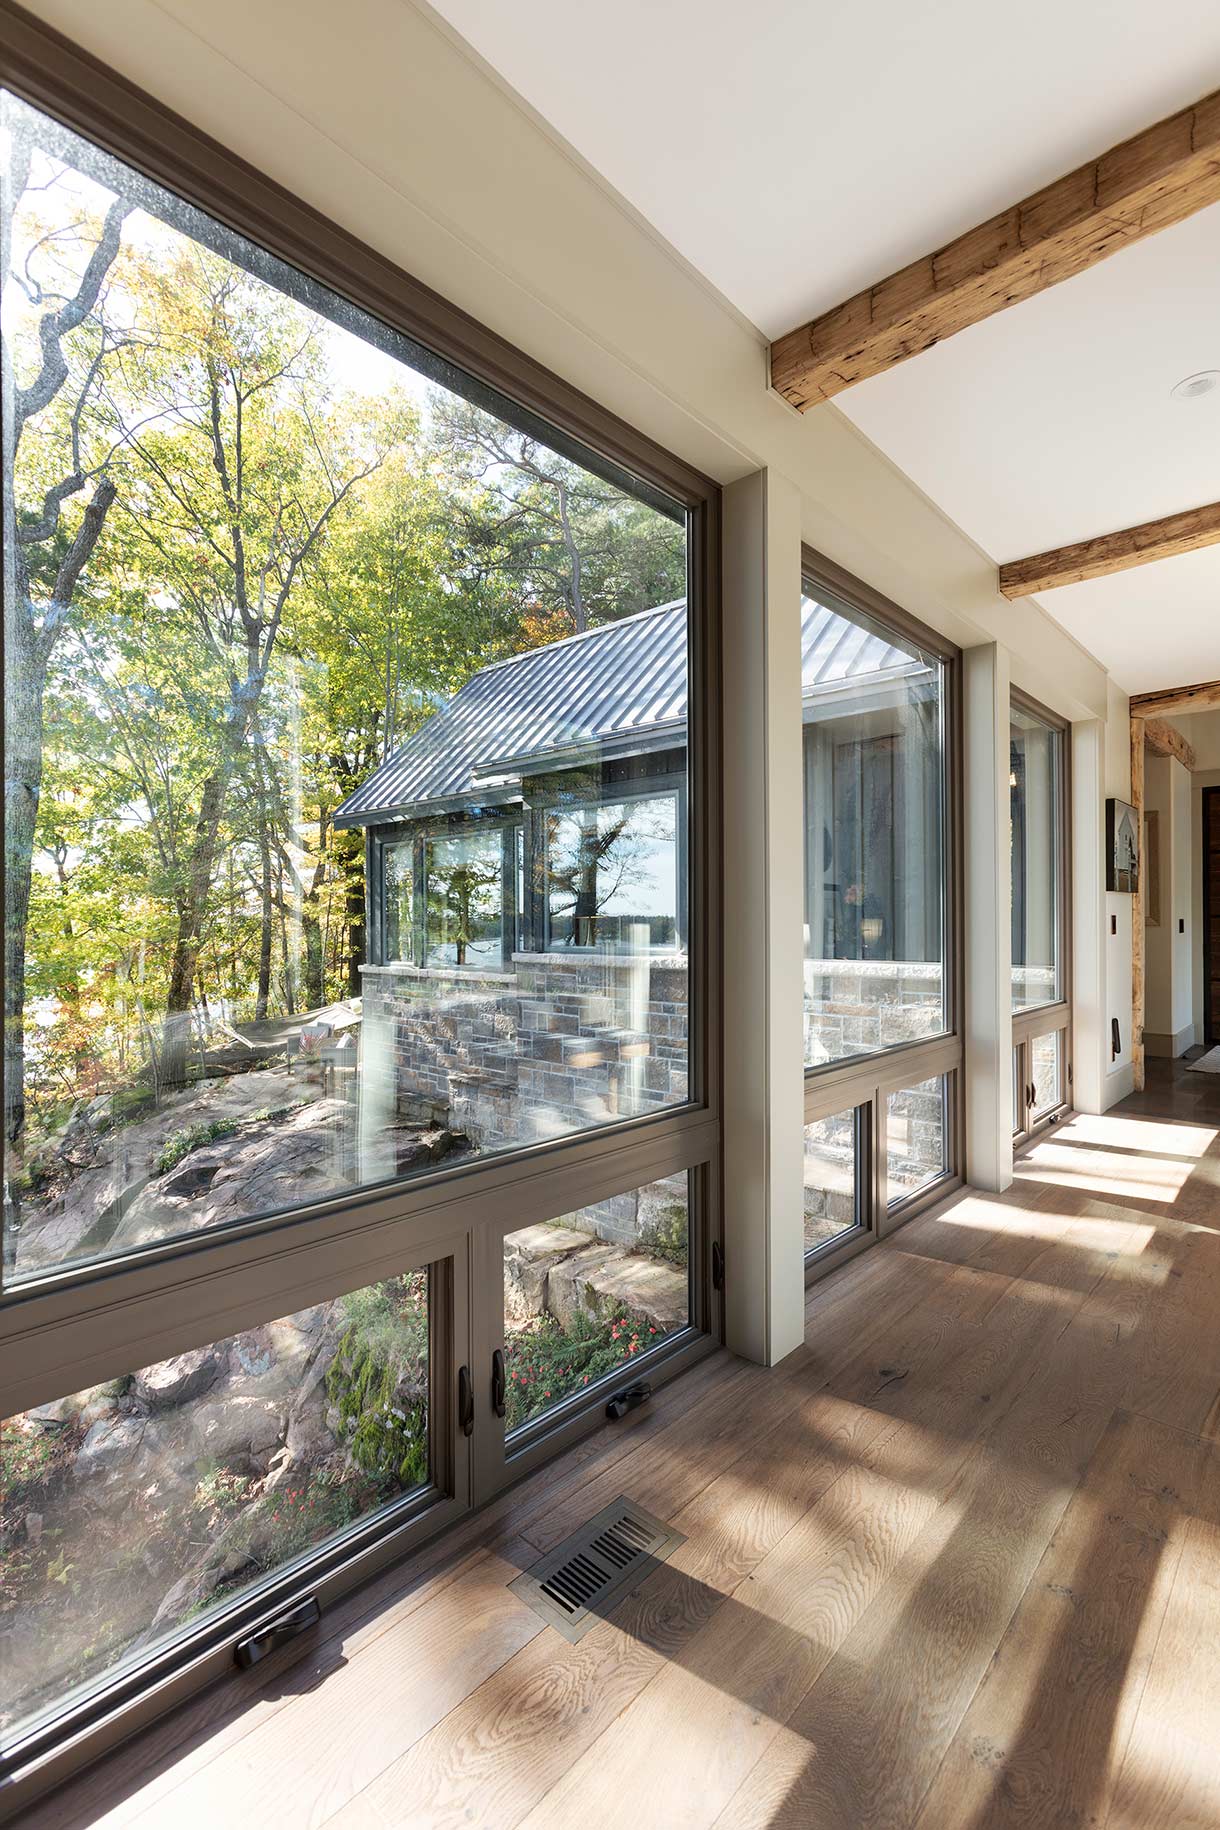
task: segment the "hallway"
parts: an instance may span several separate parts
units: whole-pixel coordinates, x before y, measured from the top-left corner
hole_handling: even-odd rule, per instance
[[[1213,1742],[1220,1706],[1220,1364],[1213,1321],[1220,1303],[1220,1082],[1154,1062],[1146,1095],[1109,1116],[1065,1122],[1018,1161],[1015,1185],[1001,1199],[965,1192],[811,1291],[806,1345],[770,1373],[721,1352],[641,1410],[521,1485],[447,1543],[388,1573],[326,1618],[310,1651],[272,1655],[235,1708],[231,1690],[207,1694],[30,1814],[33,1826],[203,1824],[237,1820],[354,1830],[393,1825],[700,1827],[1069,1825],[1181,1829],[1220,1822]],[[674,1557],[577,1645],[567,1645],[507,1590],[514,1575],[622,1492],[686,1534]]]

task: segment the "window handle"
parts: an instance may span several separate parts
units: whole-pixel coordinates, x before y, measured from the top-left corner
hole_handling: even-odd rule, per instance
[[[506,1384],[505,1357],[502,1349],[498,1348],[493,1351],[492,1360],[492,1409],[497,1418],[503,1419],[506,1414]]]
[[[474,1395],[469,1366],[463,1365],[458,1372],[458,1420],[461,1431],[467,1437],[472,1435],[474,1427]]]
[[[267,1655],[319,1622],[322,1615],[317,1598],[310,1596],[266,1627],[238,1642],[235,1647],[235,1662],[243,1669],[249,1669]]]

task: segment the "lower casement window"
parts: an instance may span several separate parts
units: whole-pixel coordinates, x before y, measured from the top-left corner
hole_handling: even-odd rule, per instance
[[[1061,1007],[1014,1021],[1013,1076],[1013,1140],[1019,1147],[1064,1117],[1070,1109],[1072,1076],[1070,1013]]]
[[[961,1076],[957,1040],[951,1038],[831,1077],[807,1079],[805,1097],[804,1162],[805,1278],[812,1281],[961,1184]]]
[[[551,1180],[548,1194],[523,1177],[478,1224],[411,1248],[382,1241],[367,1275],[335,1273],[336,1251],[305,1251],[317,1268],[293,1267],[301,1300],[268,1316],[247,1296],[229,1328],[206,1330],[220,1284],[175,1328],[184,1345],[138,1364],[90,1348],[77,1364],[102,1376],[57,1382],[53,1366],[29,1366],[31,1402],[3,1421],[3,1582],[0,1605],[6,1679],[0,1728],[0,1812],[53,1780],[82,1750],[96,1752],[204,1683],[253,1665],[284,1639],[315,1627],[342,1592],[438,1532],[598,1424],[633,1405],[713,1346],[721,1328],[709,1246],[716,1220],[716,1174],[694,1141],[635,1154],[659,1172],[625,1187],[609,1158]],[[152,1299],[130,1320],[153,1323]],[[260,1284],[265,1269],[252,1264],[247,1282]]]

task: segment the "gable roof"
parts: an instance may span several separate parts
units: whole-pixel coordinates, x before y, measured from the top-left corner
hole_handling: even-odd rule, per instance
[[[520,800],[522,775],[685,745],[687,705],[686,600],[677,600],[489,665],[475,675],[343,802],[333,819],[341,828],[377,824],[476,803],[489,806]],[[879,674],[905,673],[923,664],[909,651],[808,597],[802,602],[802,687],[805,696]]]

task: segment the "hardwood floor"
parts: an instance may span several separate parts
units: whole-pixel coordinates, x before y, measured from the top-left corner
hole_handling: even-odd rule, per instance
[[[735,1830],[763,1827],[1111,1826],[1111,1830],[1182,1830],[1220,1820],[1220,1079],[1150,1062],[1148,1094],[1103,1119],[1073,1119],[1030,1150],[1004,1198],[964,1193],[810,1291],[806,1345],[770,1373],[720,1354],[467,1524],[455,1540],[388,1574],[327,1619],[306,1656],[276,1655],[239,1691],[222,1687],[156,1727],[29,1814],[30,1830],[84,1826],[456,1826]],[[621,1491],[686,1534],[675,1557],[578,1644],[569,1646],[507,1591],[511,1577]]]

